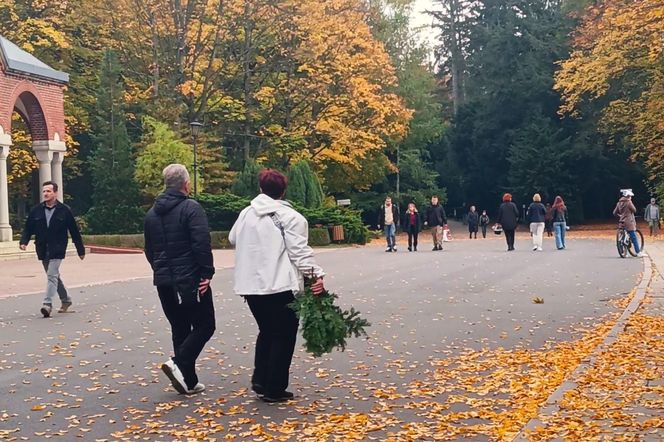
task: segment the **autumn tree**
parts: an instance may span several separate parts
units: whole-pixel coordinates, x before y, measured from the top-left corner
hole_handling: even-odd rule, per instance
[[[88,226],[92,233],[132,233],[140,231],[144,213],[140,206],[140,196],[134,177],[134,159],[125,123],[126,116],[123,107],[124,90],[117,58],[112,50],[106,50],[104,56],[100,77],[100,85],[97,95],[97,111],[92,120],[94,147],[91,158],[93,189],[93,205],[86,215]]]
[[[560,108],[561,114],[586,119],[597,118],[599,131],[606,136],[609,144],[617,149],[629,149],[633,159],[643,162],[648,170],[648,179],[661,198],[664,198],[664,50],[662,36],[664,32],[664,4],[657,0],[645,0],[637,2],[620,0],[616,1],[605,1],[588,9],[575,35],[572,52],[569,58],[562,61],[555,79],[556,90],[560,91],[564,100]]]
[[[162,171],[168,165],[174,163],[185,165],[188,169],[193,180],[193,172],[190,166],[193,162],[193,148],[183,141],[167,124],[149,116],[145,116],[143,120],[144,133],[136,162],[135,178],[139,185],[141,191],[147,198],[153,198],[163,190],[163,180]],[[202,192],[204,183],[198,178],[198,191]]]

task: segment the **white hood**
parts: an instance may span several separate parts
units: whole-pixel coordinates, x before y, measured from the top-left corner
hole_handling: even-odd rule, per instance
[[[308,224],[305,218],[291,207],[287,201],[275,200],[264,194],[260,194],[252,200],[250,205],[241,212],[229,235],[229,240],[236,248],[235,278],[234,289],[237,295],[258,295],[271,294],[289,291],[297,292],[303,289],[303,272],[309,274],[313,271],[315,277],[322,277],[325,272],[315,263],[313,251],[308,245]]]
[[[286,201],[282,200],[275,200],[268,196],[264,194],[260,194],[252,200],[249,207],[253,208],[257,215],[260,217],[269,215],[278,211],[284,207],[291,207],[290,203]]]

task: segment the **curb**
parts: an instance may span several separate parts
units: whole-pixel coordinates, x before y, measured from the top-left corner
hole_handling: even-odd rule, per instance
[[[539,426],[544,424],[539,420],[539,416],[552,414],[559,409],[559,402],[567,392],[573,390],[577,387],[577,383],[571,380],[577,378],[590,368],[595,362],[601,353],[617,340],[619,334],[624,331],[628,319],[640,306],[646,295],[647,287],[649,286],[653,276],[653,262],[647,254],[643,259],[644,261],[644,270],[640,281],[636,288],[633,298],[623,312],[609,332],[605,335],[604,339],[577,367],[547,399],[537,412],[537,416],[529,420],[512,440],[521,442],[529,440],[525,434],[529,431],[533,431]]]

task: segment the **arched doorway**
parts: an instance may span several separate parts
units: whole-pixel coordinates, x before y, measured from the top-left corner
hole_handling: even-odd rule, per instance
[[[32,140],[32,147],[38,162],[39,182],[51,180],[56,182],[61,189],[59,194],[62,199],[62,164],[67,147],[63,141],[65,132],[63,88],[68,81],[68,74],[53,69],[22,49],[0,36],[0,242],[12,241],[12,229],[9,223],[9,210],[7,161],[12,143],[11,130],[13,113],[17,112],[28,127]]]

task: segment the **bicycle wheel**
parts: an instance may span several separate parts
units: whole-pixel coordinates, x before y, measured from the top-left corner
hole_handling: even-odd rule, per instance
[[[618,230],[616,237],[616,244],[619,255],[622,258],[626,258],[627,254],[627,252],[624,243],[624,238],[625,232],[621,230]]]
[[[644,247],[644,238],[640,230],[636,230],[635,232],[637,236],[637,240],[639,241],[640,251],[643,251]],[[635,250],[634,246],[631,240],[630,239],[630,243],[628,249],[630,255],[635,257],[637,254]]]

